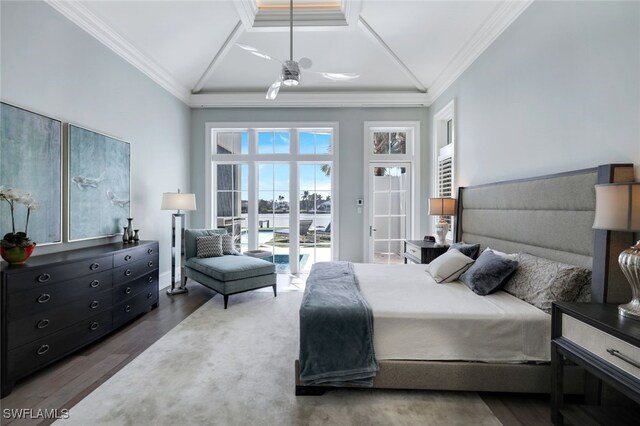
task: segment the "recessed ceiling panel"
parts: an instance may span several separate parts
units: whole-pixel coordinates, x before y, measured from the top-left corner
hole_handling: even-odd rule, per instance
[[[193,87],[240,19],[231,1],[84,1],[83,5],[105,22],[119,34],[156,62],[189,89]]]
[[[473,40],[476,32],[497,8],[501,2],[494,1],[366,1],[362,5],[361,15],[420,80],[429,87],[452,59],[466,44]]]
[[[372,90],[416,91],[415,87],[396,65],[372,39],[359,30],[353,31],[294,31],[294,59],[308,57],[314,62],[310,70],[301,70],[302,75],[300,86],[292,90],[302,91],[315,90],[331,91]],[[281,65],[277,62],[259,58],[238,47],[234,46],[205,85],[203,92],[265,90],[279,76]],[[273,57],[284,60],[289,58],[289,37],[287,33],[244,33],[237,42],[252,46],[267,53]],[[353,73],[361,74],[359,79],[339,83],[327,80],[309,71],[326,72]]]

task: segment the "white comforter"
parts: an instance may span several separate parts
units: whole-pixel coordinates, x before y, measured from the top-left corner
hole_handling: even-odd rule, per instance
[[[374,346],[378,360],[390,359],[415,360],[456,360],[498,362],[548,361],[550,357],[550,315],[502,291],[488,296],[477,296],[461,282],[437,284],[425,270],[425,265],[389,265],[355,264],[355,271],[363,293],[373,310],[374,322]]]

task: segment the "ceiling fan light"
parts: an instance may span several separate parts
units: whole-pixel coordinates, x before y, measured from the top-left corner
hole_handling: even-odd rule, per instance
[[[295,61],[287,60],[282,67],[281,76],[282,83],[287,86],[296,86],[299,84],[300,76],[300,72],[298,64]]]
[[[283,80],[283,84],[287,86],[296,86],[299,84],[299,80],[291,78],[289,79],[287,79]]]

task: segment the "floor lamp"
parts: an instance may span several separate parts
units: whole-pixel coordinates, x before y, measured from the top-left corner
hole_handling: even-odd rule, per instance
[[[184,293],[188,292],[186,286],[182,284],[185,276],[184,267],[184,251],[185,246],[184,242],[185,230],[185,214],[180,211],[192,211],[196,210],[196,203],[195,194],[189,193],[180,193],[179,188],[177,193],[163,193],[161,208],[163,210],[177,210],[177,212],[172,214],[172,244],[171,253],[172,257],[171,268],[171,288],[167,290],[167,294],[172,295]],[[180,232],[181,237],[180,257],[180,281],[176,288],[176,218],[180,218],[181,227]]]

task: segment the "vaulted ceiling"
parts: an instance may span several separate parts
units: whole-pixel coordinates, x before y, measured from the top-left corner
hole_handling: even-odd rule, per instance
[[[260,58],[238,47],[236,42],[252,46],[282,60],[289,58],[288,0],[130,1],[67,1],[47,0],[49,4],[131,63],[171,93],[191,106],[295,106],[406,105],[428,105],[452,83],[529,5],[531,1],[321,0],[294,0],[294,59],[309,57],[313,63],[310,71],[353,73],[359,74],[360,78],[344,82],[330,81],[303,69],[300,86],[282,89],[277,101],[265,100],[266,89],[279,76],[281,64]]]

